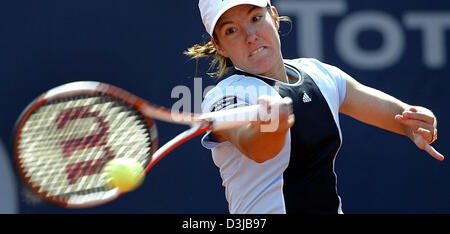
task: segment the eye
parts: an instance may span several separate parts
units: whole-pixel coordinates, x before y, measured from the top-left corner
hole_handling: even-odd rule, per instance
[[[253,16],[252,19],[253,22],[256,22],[261,20],[262,16],[258,15],[259,16]]]
[[[225,34],[228,35],[229,35],[237,31],[237,29],[233,27],[229,27],[231,28],[226,29]]]

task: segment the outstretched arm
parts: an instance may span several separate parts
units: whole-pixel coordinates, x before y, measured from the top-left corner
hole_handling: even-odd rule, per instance
[[[258,163],[262,163],[276,156],[281,151],[285,144],[287,130],[292,127],[295,121],[295,118],[289,107],[280,108],[281,107],[276,105],[278,98],[263,96],[258,99],[258,104],[265,106],[269,112],[273,108],[279,108],[278,117],[277,117],[274,123],[271,119],[264,121],[260,120],[254,121],[247,125],[235,128],[225,130],[215,131],[212,132],[212,136],[217,142],[228,141],[235,145],[237,149],[249,158]],[[272,125],[277,127],[264,132],[264,126],[268,126]]]
[[[403,135],[407,136],[421,149],[426,151],[432,156],[440,161],[444,160],[444,156],[437,151],[430,145],[437,138],[437,122],[436,118],[432,112],[426,108],[417,106],[411,106],[385,93],[361,84],[349,76],[346,76],[346,96],[344,101],[340,108],[340,112],[368,124]]]

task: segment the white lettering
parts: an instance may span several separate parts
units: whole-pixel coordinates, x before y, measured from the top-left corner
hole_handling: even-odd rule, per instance
[[[345,1],[339,0],[328,1],[318,0],[311,1],[281,1],[278,5],[281,13],[292,15],[297,18],[296,26],[298,46],[297,53],[303,57],[313,57],[319,59],[323,59],[323,48],[322,19],[325,15],[332,16],[341,15],[345,13],[347,9],[347,5]]]
[[[336,43],[337,51],[344,60],[350,64],[356,67],[369,70],[383,69],[393,65],[398,61],[402,54],[404,49],[404,35],[400,26],[392,17],[384,13],[373,11],[366,11],[354,13],[344,19],[337,28]],[[363,30],[373,30],[378,32],[382,35],[383,41],[382,46],[376,50],[363,50],[358,44],[357,38]]]
[[[416,29],[421,30],[423,37],[422,41],[423,51],[423,58],[424,62],[428,67],[437,69],[444,67],[446,63],[446,49],[445,30],[450,29],[450,12],[436,13],[408,12],[404,17],[404,21],[405,25],[411,29]]]
[[[340,17],[337,26],[334,37],[337,54],[346,62],[355,68],[369,70],[375,70],[384,69],[396,65],[404,54],[407,43],[405,36],[406,29],[413,30],[419,30],[421,34],[423,62],[426,67],[434,69],[443,69],[447,64],[447,45],[446,33],[450,28],[450,11],[441,11],[437,12],[427,11],[416,11],[406,12],[402,15],[403,23],[399,21],[388,13],[375,10],[348,12],[348,3],[344,0],[281,0],[277,5],[282,15],[289,15],[296,19],[295,26],[297,41],[297,57],[313,57],[324,61],[324,46],[329,40],[325,41],[323,32],[324,26],[323,21],[325,17]],[[382,42],[379,48],[368,50],[361,47],[358,43],[358,38],[362,31],[375,31],[381,35]]]
[[[210,231],[214,231],[214,229],[216,225],[216,221],[205,221],[199,220],[201,221],[194,220],[191,218],[188,219],[190,220],[184,220],[182,226],[183,229],[207,229]]]
[[[183,97],[173,104],[171,109],[172,117],[175,121],[177,121],[182,120],[178,118],[182,118],[179,114],[179,113],[184,112],[191,112],[191,93],[188,87],[180,85],[173,88],[171,94],[171,98],[180,98],[180,94]],[[189,119],[184,119],[187,120],[191,120]]]

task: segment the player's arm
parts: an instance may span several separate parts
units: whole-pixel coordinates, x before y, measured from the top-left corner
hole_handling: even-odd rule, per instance
[[[419,148],[427,151],[432,156],[439,160],[443,160],[445,157],[428,144],[432,141],[437,126],[437,122],[436,118],[432,112],[426,108],[422,107],[409,105],[383,92],[364,85],[358,82],[349,76],[346,76],[346,95],[343,103],[340,108],[340,112],[365,123],[409,137]]]
[[[264,131],[264,126],[270,126],[274,123],[270,121],[253,121],[247,125],[231,129],[217,131],[213,131],[212,134],[213,139],[218,142],[228,141],[237,147],[237,149],[249,158],[258,163],[262,163],[276,156],[282,149],[285,144],[286,133],[294,123],[294,115],[288,111],[279,110],[278,124],[272,126],[278,126],[272,131]],[[268,107],[269,111],[272,106],[271,100],[275,100],[270,97],[266,97],[258,99],[258,103],[264,106]]]

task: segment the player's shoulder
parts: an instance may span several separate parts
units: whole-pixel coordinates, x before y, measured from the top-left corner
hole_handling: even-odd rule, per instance
[[[297,67],[304,70],[325,69],[332,65],[330,65],[319,60],[320,59],[312,58],[297,58],[295,59],[285,59],[284,61],[285,63],[295,67]]]
[[[311,76],[316,77],[320,77],[324,76],[329,77],[333,77],[339,74],[341,70],[337,67],[333,65],[324,62],[318,59],[314,58],[296,58],[298,59],[285,60],[285,63],[287,63],[300,69],[305,72]]]

